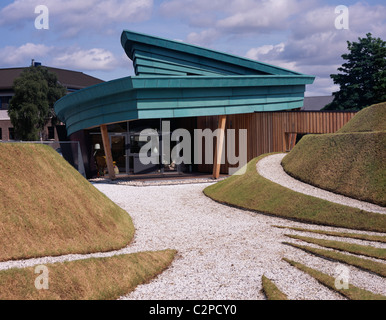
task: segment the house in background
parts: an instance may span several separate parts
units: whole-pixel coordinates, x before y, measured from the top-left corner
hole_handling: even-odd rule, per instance
[[[14,80],[20,76],[25,67],[21,67],[17,68],[8,68],[0,69],[0,141],[10,141],[15,140],[14,130],[8,114],[9,103],[14,94],[13,85]],[[60,83],[65,87],[68,93],[74,92],[87,87],[104,82],[101,80],[80,72],[56,68],[51,67],[47,67],[49,71],[56,74]],[[57,141],[59,140],[58,131],[59,127],[57,128],[53,126],[49,123],[46,127],[43,133],[42,140],[52,140]],[[40,63],[32,61],[32,65],[36,66],[40,66]]]
[[[304,104],[302,108],[300,109],[303,111],[318,111],[322,110],[325,106],[333,101],[334,97],[332,96],[313,96],[311,97],[305,97],[304,100]]]

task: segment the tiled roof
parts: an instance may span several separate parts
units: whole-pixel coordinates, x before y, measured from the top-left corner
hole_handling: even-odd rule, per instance
[[[103,80],[87,75],[81,72],[62,69],[50,67],[47,67],[50,71],[56,74],[60,83],[64,86],[68,88],[79,89],[91,86],[100,83],[104,82]],[[27,68],[6,68],[4,69],[0,69],[0,90],[7,90],[12,89],[14,79],[20,76],[21,72]]]
[[[305,97],[304,100],[304,104],[302,109],[300,110],[307,111],[319,111],[323,108],[328,104],[332,102],[334,98],[333,96],[315,96],[313,97]]]

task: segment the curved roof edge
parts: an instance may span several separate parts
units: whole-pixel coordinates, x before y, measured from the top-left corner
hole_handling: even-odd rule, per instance
[[[313,82],[312,78],[300,76],[250,76],[246,77],[239,76],[235,77],[161,77],[127,77],[96,85],[65,96],[55,104],[55,110],[59,118],[66,123],[68,134],[84,129],[111,123],[140,119],[169,118],[218,115],[229,114],[252,113],[258,111],[271,111],[291,109],[302,107],[304,97],[305,85]]]
[[[176,41],[169,40],[128,31],[123,31],[121,41],[126,53],[133,61],[137,76],[118,79],[93,86],[70,94],[57,101],[54,107],[59,119],[66,123],[68,135],[80,130],[111,123],[142,119],[189,117],[250,113],[261,111],[273,111],[299,108],[303,106],[305,86],[313,83],[315,77],[291,71],[286,69]]]
[[[182,53],[186,55],[208,59],[214,61],[228,64],[228,68],[231,65],[248,69],[255,74],[265,73],[275,75],[303,75],[303,74],[283,68],[254,60],[226,53],[221,52],[174,40],[167,39],[128,30],[124,30],[121,35],[121,43],[128,57],[135,63],[136,57],[135,50],[146,50],[150,51],[152,55],[157,54],[157,49],[162,51],[160,51],[161,60],[166,58],[166,56],[172,52]]]

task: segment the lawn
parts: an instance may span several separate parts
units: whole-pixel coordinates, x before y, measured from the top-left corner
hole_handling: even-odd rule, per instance
[[[93,186],[56,152],[48,146],[32,144],[0,144],[0,229],[1,233],[0,242],[0,261],[73,253],[86,253],[115,250],[126,246],[131,242],[134,235],[134,226],[128,213],[119,207]]]
[[[342,128],[339,132],[334,134],[310,135],[303,137],[290,153],[285,156],[282,161],[283,169],[289,174],[297,179],[327,190],[361,200],[371,202],[386,207],[386,102],[366,108],[361,111]]]
[[[247,172],[243,175],[234,175],[224,180],[210,186],[204,189],[204,193],[209,197],[218,202],[237,207],[307,223],[331,226],[368,231],[382,232],[386,232],[386,215],[368,212],[358,209],[341,205],[293,191],[262,177],[257,173],[256,163],[268,154],[252,159],[247,165]]]
[[[43,272],[35,272],[35,267],[0,271],[0,300],[109,300],[116,299],[131,292],[137,285],[145,283],[152,279],[168,267],[177,253],[173,249],[154,252],[143,252],[126,255],[120,255],[107,258],[96,258],[44,265],[48,273],[47,278],[43,280]],[[37,282],[38,289],[35,285]]]

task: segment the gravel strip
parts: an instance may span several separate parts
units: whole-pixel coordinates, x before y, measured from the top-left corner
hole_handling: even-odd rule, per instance
[[[265,157],[256,164],[256,167],[259,174],[265,178],[292,190],[312,196],[316,197],[336,203],[352,207],[371,212],[386,214],[386,208],[370,203],[358,200],[324,190],[305,183],[295,179],[286,173],[280,163],[286,154],[285,153],[276,154]]]
[[[93,184],[99,183],[106,184],[104,183],[113,184],[141,187],[156,186],[169,185],[192,184],[199,183],[197,184],[208,183],[213,183],[215,179],[211,178],[200,178],[168,179],[164,179],[144,180],[140,180],[120,179],[112,180],[104,178],[97,178],[93,179],[88,180]],[[221,177],[214,182],[222,181],[227,177]]]

